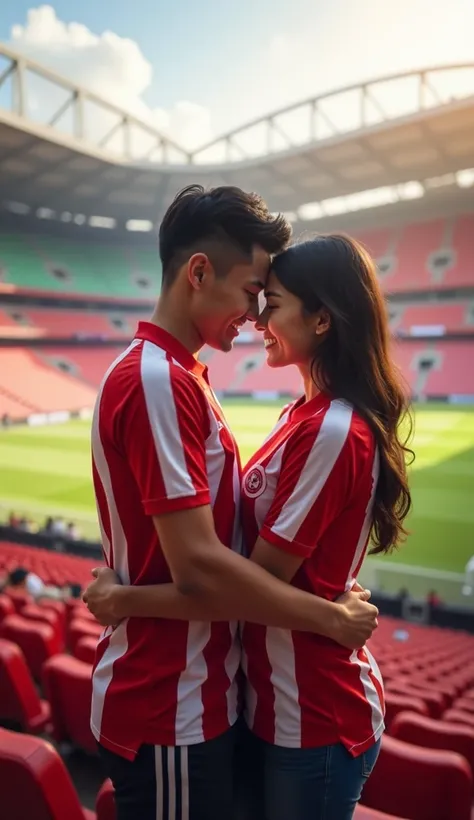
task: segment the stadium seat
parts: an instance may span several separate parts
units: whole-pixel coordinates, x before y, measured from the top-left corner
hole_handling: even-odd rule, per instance
[[[17,724],[25,731],[34,734],[43,732],[50,719],[50,708],[47,702],[39,698],[23,654],[18,646],[10,641],[0,639],[0,719]]]
[[[97,750],[96,742],[90,730],[90,719],[92,688],[92,667],[76,658],[65,655],[58,655],[46,662],[43,668],[43,684],[50,704],[53,729],[53,736],[57,742],[68,742],[88,752],[96,754]]]
[[[48,362],[48,351],[32,351],[18,346],[0,350],[0,371],[2,375],[2,387],[7,390],[12,397],[29,405],[30,413],[75,410],[92,407],[95,401],[96,393],[94,389],[79,381],[72,375],[63,372]]]
[[[108,778],[103,784],[97,796],[96,803],[96,808],[97,820],[116,820],[116,813],[113,784]]]
[[[0,594],[0,622],[6,617],[15,613],[16,611],[14,604],[10,597],[4,594]]]
[[[421,748],[389,736],[384,736],[378,761],[371,776],[365,785],[362,797],[364,805],[409,820],[471,820],[472,788],[472,774],[466,760],[460,755],[452,752]]]
[[[458,709],[464,712],[474,715],[474,698],[468,697],[464,695],[454,702],[453,707],[454,709]]]
[[[110,299],[121,298],[146,300],[158,296],[161,280],[161,265],[156,247],[136,248],[132,246],[89,242],[85,244],[77,240],[40,234],[24,236],[0,232],[0,262],[4,281],[28,290],[72,294],[85,294],[104,295]],[[61,271],[61,276],[55,275],[55,271]]]
[[[85,636],[78,639],[75,646],[75,657],[84,662],[92,665],[95,660],[97,645],[97,640],[95,637]]]
[[[463,756],[468,763],[474,776],[474,729],[456,724],[431,719],[422,715],[409,712],[404,712],[397,715],[392,722],[391,729],[393,737],[424,748],[448,750]]]
[[[39,604],[40,607],[48,611],[52,611],[56,614],[60,627],[61,633],[64,639],[66,632],[66,607],[64,601],[58,601],[50,599],[42,599]]]
[[[10,615],[0,625],[0,636],[17,644],[21,648],[32,675],[38,682],[41,678],[42,665],[45,661],[57,653],[57,640],[54,632],[51,627],[46,624],[29,621],[18,615]]]
[[[22,590],[18,589],[18,590],[11,587],[8,587],[5,592],[12,602],[14,606],[16,613],[20,613],[24,606],[34,602],[30,595]]]
[[[84,618],[75,618],[69,623],[68,638],[69,648],[73,655],[76,655],[76,646],[79,640],[84,637],[91,637],[96,639],[96,642],[99,639],[103,631],[103,627],[95,621],[93,622]]]
[[[95,820],[96,814],[81,806],[69,775],[62,760],[51,744],[41,739],[0,729],[0,749],[1,815],[4,820]]]
[[[395,717],[399,712],[409,710],[424,715],[429,715],[428,707],[424,701],[414,695],[411,697],[396,694],[389,691],[385,693],[385,705],[386,709],[385,720],[386,729],[390,734],[392,722]]]
[[[474,713],[465,712],[458,708],[452,708],[443,713],[442,719],[444,722],[453,723],[465,726],[474,730]]]
[[[54,611],[35,604],[27,604],[22,610],[21,617],[34,622],[44,623],[50,626],[54,631],[56,642],[56,652],[61,652],[64,648],[64,635],[58,617]]]
[[[386,693],[412,698],[413,697],[424,702],[428,710],[429,717],[439,718],[443,711],[445,704],[444,697],[441,693],[427,689],[426,690],[420,689],[414,690],[409,682],[405,683],[392,679],[385,686]]]

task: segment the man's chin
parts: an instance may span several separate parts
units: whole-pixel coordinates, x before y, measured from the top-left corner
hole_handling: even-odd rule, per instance
[[[233,339],[226,338],[222,338],[211,342],[207,342],[208,346],[215,350],[226,353],[231,351],[233,347]]]

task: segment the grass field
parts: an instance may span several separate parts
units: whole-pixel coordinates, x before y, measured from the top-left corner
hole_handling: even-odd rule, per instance
[[[474,408],[442,405],[423,405],[416,408],[416,424],[414,446],[416,461],[411,473],[414,507],[409,523],[411,534],[407,544],[389,560],[456,572],[462,572],[468,559],[474,552]],[[97,528],[90,476],[89,439],[89,422],[73,421],[66,424],[33,428],[19,427],[0,433],[0,519],[5,518],[10,510],[26,515],[41,523],[47,514],[60,514],[77,522],[86,536],[97,536]],[[226,411],[229,422],[237,437],[244,462],[261,443],[277,417],[279,403],[240,401],[226,401]]]

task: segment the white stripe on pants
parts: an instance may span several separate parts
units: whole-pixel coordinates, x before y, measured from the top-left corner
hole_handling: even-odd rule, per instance
[[[178,766],[175,766],[175,747],[169,747],[155,746],[156,801],[156,820],[189,820],[189,782],[188,759],[188,747],[183,746],[176,749],[179,753],[177,760]],[[164,800],[167,794],[168,800]],[[166,767],[164,764],[166,756]],[[178,793],[181,798],[178,800]],[[182,809],[179,811],[179,804]]]

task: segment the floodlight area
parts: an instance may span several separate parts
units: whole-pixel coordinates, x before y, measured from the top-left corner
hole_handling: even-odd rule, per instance
[[[402,184],[391,186],[384,186],[344,196],[331,198],[318,202],[309,202],[302,205],[297,209],[296,214],[297,219],[303,221],[314,221],[321,218],[385,206],[399,202],[423,198],[428,191],[437,188],[456,185],[460,188],[467,188],[474,185],[474,169],[466,169],[459,172],[429,179],[422,182],[413,180]]]

